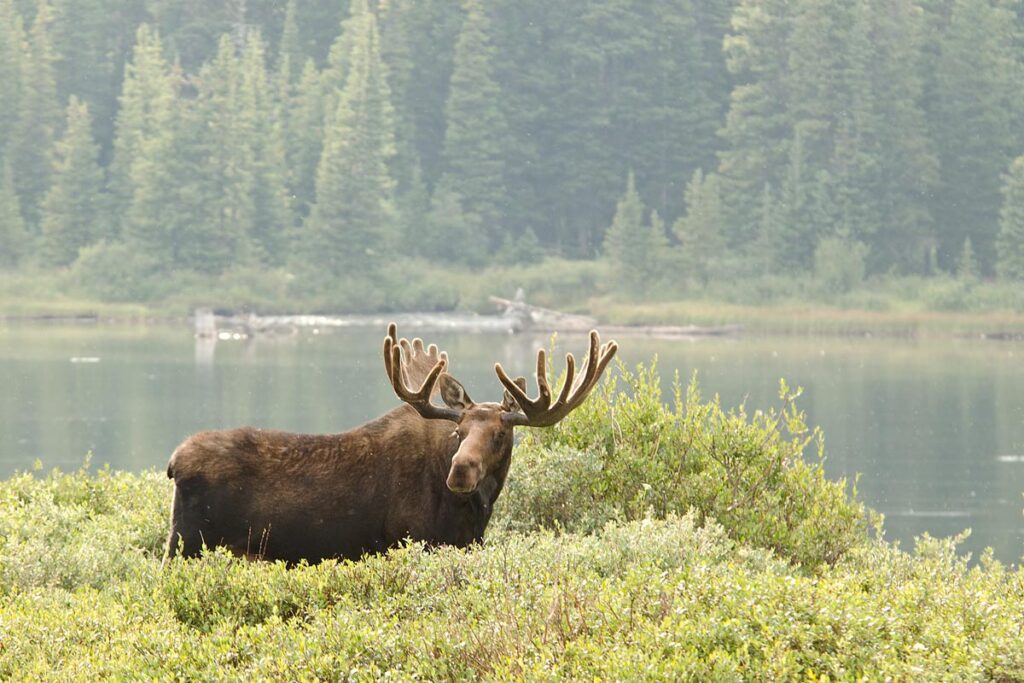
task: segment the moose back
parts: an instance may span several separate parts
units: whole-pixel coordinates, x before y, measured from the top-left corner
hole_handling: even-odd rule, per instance
[[[166,473],[175,483],[166,558],[198,556],[203,547],[222,546],[239,555],[255,559],[317,562],[330,557],[354,559],[398,545],[405,539],[463,547],[481,540],[510,467],[514,427],[549,427],[562,419],[588,396],[616,352],[615,341],[601,345],[597,331],[591,331],[589,352],[578,374],[572,354],[566,355],[566,377],[558,396],[553,402],[543,349],[537,355],[538,397],[528,398],[525,378],[510,379],[499,363],[494,367],[505,392],[502,403],[475,403],[448,371],[448,355],[418,340],[399,339],[393,322],[383,343],[385,372],[403,405],[355,429],[338,434],[308,435],[248,427],[197,433],[185,440],[172,454]]]

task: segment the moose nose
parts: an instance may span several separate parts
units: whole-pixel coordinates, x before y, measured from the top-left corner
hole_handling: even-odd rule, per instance
[[[478,468],[472,465],[453,464],[446,482],[448,488],[452,491],[458,493],[469,493],[475,490],[478,482]]]

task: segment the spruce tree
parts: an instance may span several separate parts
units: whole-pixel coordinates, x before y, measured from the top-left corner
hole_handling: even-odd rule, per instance
[[[242,174],[250,212],[245,218],[246,232],[258,258],[268,264],[279,264],[285,261],[285,250],[292,223],[287,194],[283,130],[265,66],[264,48],[259,32],[253,31],[248,37],[240,63],[240,81],[237,92],[237,130],[245,168]]]
[[[308,59],[294,93],[287,103],[284,119],[284,139],[288,173],[288,186],[291,192],[293,209],[299,218],[306,218],[314,201],[317,169],[322,151],[324,132],[324,100],[319,73],[313,60]]]
[[[1015,159],[1004,178],[1002,187],[1003,201],[1000,214],[1000,229],[996,244],[997,256],[997,271],[1001,278],[1008,280],[1024,280],[1024,156]]]
[[[507,205],[504,158],[509,145],[507,124],[499,107],[502,95],[493,75],[494,51],[489,38],[489,22],[481,0],[464,0],[465,19],[456,45],[454,65],[446,108],[447,129],[445,134],[444,161],[445,172],[440,185],[461,195],[466,212],[479,216],[491,247],[497,247],[504,237]]]
[[[948,23],[938,37],[939,53],[935,63],[934,90],[932,104],[932,124],[941,161],[942,177],[934,202],[938,233],[940,262],[947,268],[953,264],[966,238],[970,238],[983,272],[990,272],[995,261],[995,239],[998,231],[1001,175],[1017,152],[1020,138],[1016,125],[1020,113],[1019,98],[1021,66],[1017,52],[1016,17],[1012,8],[1002,3],[971,0],[952,0]]]
[[[111,192],[115,215],[120,225],[124,223],[135,189],[131,178],[140,176],[132,173],[132,165],[140,161],[143,149],[148,139],[165,136],[171,123],[175,101],[175,93],[168,65],[164,59],[161,39],[155,30],[144,24],[136,30],[136,40],[130,61],[126,64],[119,103],[113,157],[109,172],[108,186]]]
[[[335,276],[362,276],[373,272],[385,263],[395,245],[395,213],[393,201],[394,183],[388,172],[388,161],[394,153],[392,110],[380,52],[380,41],[375,16],[366,11],[350,29],[353,33],[351,59],[345,84],[339,98],[336,112],[327,119],[323,149],[316,176],[316,199],[304,226],[304,241],[307,245],[307,262],[321,272]]]
[[[39,221],[39,204],[50,183],[50,170],[54,139],[61,123],[60,107],[57,100],[54,67],[55,57],[50,37],[52,13],[46,0],[40,0],[29,35],[29,52],[22,81],[23,87],[17,121],[12,132],[7,153],[15,171],[14,182],[19,195],[24,216],[31,229],[37,229]]]
[[[18,120],[23,88],[22,80],[25,75],[25,64],[27,57],[27,39],[22,18],[17,9],[13,0],[0,0],[0,159],[3,158],[15,125]]]
[[[57,143],[52,183],[42,203],[41,219],[42,243],[41,262],[51,266],[67,266],[76,259],[80,248],[88,246],[109,234],[106,196],[103,190],[103,172],[98,163],[99,149],[93,138],[92,123],[87,104],[71,96],[67,111],[67,121],[63,138]]]
[[[30,239],[26,231],[17,195],[14,189],[10,164],[5,162],[0,169],[0,267],[14,267],[28,253]]]
[[[650,287],[662,274],[662,266],[666,254],[667,244],[663,224],[654,211],[649,224],[644,221],[645,206],[636,188],[634,174],[629,172],[625,194],[618,201],[612,224],[605,234],[604,251],[611,264],[613,283],[630,295],[636,296],[650,293]]]
[[[278,72],[283,75],[284,82],[291,84],[297,83],[302,71],[305,61],[305,57],[302,48],[296,14],[296,0],[288,0],[282,32],[278,50],[276,66]]]
[[[713,174],[705,176],[699,168],[694,174],[687,186],[685,194],[686,213],[674,223],[673,230],[682,251],[682,263],[687,275],[691,274],[706,284],[711,275],[711,266],[714,261],[722,258],[724,247],[724,241],[721,233],[724,217],[718,178]]]
[[[212,132],[216,127],[203,98],[187,99],[177,96],[177,91],[185,82],[176,66],[171,76],[172,94],[165,126],[152,131],[140,140],[139,151],[130,167],[129,184],[133,191],[126,215],[125,239],[134,250],[144,252],[156,261],[161,271],[191,270],[212,275],[220,273],[244,256],[246,244],[235,223],[224,215],[222,176],[218,175],[219,166],[214,161],[222,141],[212,139]]]

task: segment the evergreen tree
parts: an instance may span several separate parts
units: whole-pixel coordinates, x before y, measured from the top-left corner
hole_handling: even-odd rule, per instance
[[[28,250],[30,240],[24,224],[17,195],[14,189],[10,164],[5,162],[0,169],[0,267],[11,267],[17,265]]]
[[[686,271],[684,275],[693,275],[705,284],[710,279],[712,262],[721,258],[724,247],[721,231],[724,221],[723,209],[717,175],[704,176],[702,171],[698,169],[687,186],[685,194],[686,213],[673,224],[673,231],[682,251],[682,264]]]
[[[348,76],[334,115],[328,118],[316,181],[316,200],[305,223],[305,240],[310,250],[306,261],[318,270],[334,276],[372,273],[384,263],[394,245],[395,212],[393,202],[394,183],[388,173],[388,161],[394,152],[392,111],[380,51],[380,39],[374,14],[365,12],[358,15],[360,21],[352,25],[353,38]]]
[[[292,195],[292,208],[300,218],[306,217],[314,200],[317,168],[322,153],[324,130],[324,102],[319,72],[311,58],[306,63],[294,95],[287,104],[283,122],[285,132],[284,139],[288,173],[287,183]]]
[[[301,75],[305,59],[300,40],[299,30],[297,22],[297,14],[296,0],[289,0],[286,6],[285,17],[277,57],[277,70],[283,77],[284,82],[290,84],[297,83]]]
[[[504,159],[508,144],[508,128],[499,106],[502,95],[493,77],[493,50],[489,38],[489,22],[480,0],[464,0],[465,19],[456,46],[454,65],[446,108],[446,128],[444,154],[445,172],[441,182],[441,187],[460,193],[466,212],[479,216],[491,247],[498,247],[504,235],[507,205]]]
[[[14,182],[19,195],[26,222],[34,229],[39,224],[39,204],[50,182],[50,169],[54,137],[61,123],[60,109],[57,100],[53,65],[55,60],[49,33],[53,14],[46,0],[40,1],[29,35],[29,51],[22,82],[24,86],[18,113],[18,119],[12,132],[8,155],[15,170]]]
[[[648,224],[644,221],[645,208],[642,200],[636,189],[634,176],[631,172],[628,176],[626,191],[617,204],[613,221],[605,236],[604,251],[610,261],[615,285],[632,296],[649,294],[650,286],[662,275],[661,268],[667,247],[663,224],[654,211]]]
[[[165,103],[169,111],[158,116],[167,123],[140,138],[137,156],[131,162],[128,183],[133,192],[126,214],[125,239],[135,251],[140,251],[155,260],[160,271],[192,270],[209,274],[220,273],[245,254],[245,235],[238,232],[236,223],[226,220],[222,213],[224,196],[217,165],[212,162],[220,143],[211,139],[211,130],[215,128],[201,97],[189,101],[176,95],[185,83],[176,68],[171,75],[172,99]]]
[[[958,279],[964,282],[972,282],[977,279],[978,273],[978,263],[970,236],[965,238],[956,266],[956,275]]]
[[[461,195],[445,185],[439,185],[431,198],[430,209],[426,216],[422,230],[416,237],[414,243],[420,255],[434,262],[479,266],[485,262],[488,251],[480,216],[466,209],[464,201]]]
[[[790,58],[788,43],[792,23],[787,0],[742,0],[732,14],[732,33],[726,35],[723,44],[727,67],[738,84],[731,90],[729,107],[721,134],[726,146],[719,154],[719,172],[727,215],[726,235],[732,248],[748,244],[754,240],[761,193],[765,186],[779,186],[778,173],[789,165],[792,120],[788,115],[789,104],[787,76]]]
[[[240,81],[237,92],[237,119],[236,134],[239,139],[239,176],[246,211],[239,214],[259,258],[266,263],[279,264],[285,261],[285,249],[292,222],[287,196],[284,142],[282,138],[283,131],[265,67],[264,47],[259,33],[254,31],[248,37],[240,64]]]
[[[108,235],[108,215],[103,184],[103,172],[98,164],[99,149],[92,136],[92,124],[87,104],[71,96],[67,111],[67,122],[63,138],[57,143],[52,183],[42,202],[41,222],[42,236],[42,263],[53,266],[67,266],[76,259],[80,248],[87,246]]]
[[[1000,214],[1000,230],[997,241],[997,263],[999,276],[1008,280],[1024,280],[1024,156],[1017,158],[1010,166],[1008,173],[1004,176],[1002,190],[1003,202]]]
[[[131,38],[130,34],[122,35],[125,26],[135,27],[144,17],[143,0],[121,0],[115,10],[105,0],[51,0],[53,7],[53,21],[52,42],[55,48],[55,72],[58,102],[66,102],[72,93],[88,105],[98,143],[109,150],[116,111],[124,41]]]
[[[1015,15],[1009,6],[984,0],[951,0],[948,23],[939,37],[939,52],[935,65],[932,122],[942,170],[941,185],[935,195],[940,263],[951,266],[966,238],[970,237],[983,272],[991,271],[995,258],[995,240],[998,229],[1000,176],[1014,155],[1020,138],[1015,126],[1020,114],[1019,97],[1021,66],[1016,50]]]
[[[175,94],[169,68],[163,56],[160,37],[155,30],[144,24],[136,32],[136,40],[130,62],[126,63],[117,119],[113,158],[109,171],[109,183],[115,214],[124,223],[135,189],[131,178],[140,176],[132,173],[132,165],[140,160],[143,147],[150,138],[165,136],[172,122]]]
[[[27,40],[21,15],[18,12],[13,0],[0,0],[0,159],[4,159],[4,153],[18,119],[23,87],[22,80],[25,74],[25,64],[27,56]]]

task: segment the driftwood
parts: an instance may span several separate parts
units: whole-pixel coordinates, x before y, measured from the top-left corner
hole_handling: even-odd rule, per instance
[[[505,316],[511,317],[518,321],[517,331],[550,331],[573,332],[585,331],[593,328],[598,324],[596,319],[586,316],[566,313],[529,304],[523,300],[523,293],[520,288],[512,300],[492,296],[488,299],[502,308]],[[743,330],[742,325],[730,324],[717,326],[699,326],[693,325],[677,326],[655,325],[601,325],[602,329],[617,335],[648,336],[666,338],[680,338],[702,336],[724,336],[738,334]]]

